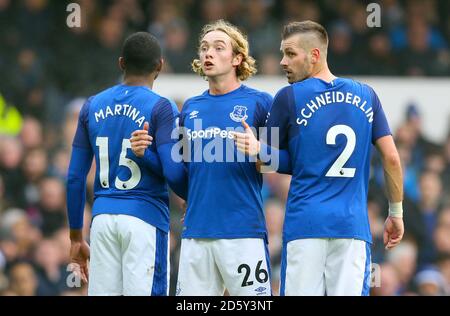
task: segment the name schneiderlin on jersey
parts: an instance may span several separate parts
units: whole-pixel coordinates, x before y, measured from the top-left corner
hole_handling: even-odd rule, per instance
[[[297,118],[296,122],[300,125],[307,126],[309,120],[314,114],[318,110],[323,106],[339,104],[347,104],[355,106],[365,113],[369,123],[372,123],[374,114],[372,106],[367,109],[365,107],[368,103],[368,101],[363,99],[362,97],[356,94],[349,92],[344,93],[340,91],[326,91],[328,92],[322,93],[309,101],[300,111],[301,118]]]

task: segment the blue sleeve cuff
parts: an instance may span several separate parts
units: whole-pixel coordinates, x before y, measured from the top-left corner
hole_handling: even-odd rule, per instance
[[[139,158],[138,159],[143,162],[146,167],[151,171],[161,177],[164,177],[163,172],[162,165],[160,160],[157,154],[153,152],[149,149],[146,149],[143,157]]]
[[[188,179],[187,170],[183,161],[180,158],[180,161],[175,161],[172,156],[172,148],[173,144],[169,143],[170,144],[165,144],[158,147],[158,154],[160,158],[162,166],[163,173],[168,183],[170,188],[179,196],[185,200],[187,200],[188,192]]]
[[[276,148],[267,145],[267,144],[260,142],[260,151],[258,155],[258,159],[266,166],[270,169],[279,173],[286,174],[292,174],[292,166],[290,156],[288,150],[280,150]]]

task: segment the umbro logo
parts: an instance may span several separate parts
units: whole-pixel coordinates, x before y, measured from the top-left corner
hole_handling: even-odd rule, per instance
[[[259,288],[255,289],[255,293],[256,291],[258,296],[259,295],[265,294],[266,288],[267,287],[257,287]]]
[[[199,111],[192,111],[189,115],[189,119],[192,119],[197,118],[197,117],[199,113]]]

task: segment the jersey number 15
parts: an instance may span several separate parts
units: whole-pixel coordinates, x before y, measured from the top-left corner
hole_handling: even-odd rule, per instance
[[[119,160],[119,166],[123,166],[129,169],[131,173],[131,177],[127,181],[123,181],[116,175],[115,182],[115,187],[120,190],[129,190],[135,188],[141,180],[141,171],[138,165],[132,160],[126,157],[127,149],[131,148],[130,139],[123,139],[122,144],[122,148]],[[108,137],[96,137],[96,144],[99,148],[99,160],[100,164],[99,169],[99,177],[100,183],[103,188],[109,188],[109,162]]]

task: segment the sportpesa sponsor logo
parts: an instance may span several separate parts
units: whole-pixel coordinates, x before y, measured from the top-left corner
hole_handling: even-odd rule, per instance
[[[217,127],[212,127],[214,128],[208,128],[205,130],[197,130],[193,131],[190,129],[186,129],[186,133],[187,137],[189,140],[202,139],[209,139],[219,137],[224,139],[226,138],[233,139],[233,135],[232,133],[233,129],[229,130],[223,130]]]
[[[238,151],[233,141],[235,132],[244,132],[244,128],[240,126],[235,128],[229,127],[221,128],[216,126],[202,127],[202,119],[195,119],[189,127],[176,125],[177,127],[172,130],[171,138],[177,142],[172,146],[171,157],[174,162],[203,162],[207,163],[214,162],[256,162],[257,157],[245,155]],[[272,127],[269,134],[265,127],[260,127],[258,130],[251,126],[252,133],[259,136],[261,142],[268,143],[267,137],[270,133],[270,144],[278,149],[279,146],[279,127]],[[261,172],[271,172],[278,168],[279,160],[276,154],[270,160],[269,164],[260,166]],[[267,156],[272,156],[265,148],[261,153]]]

